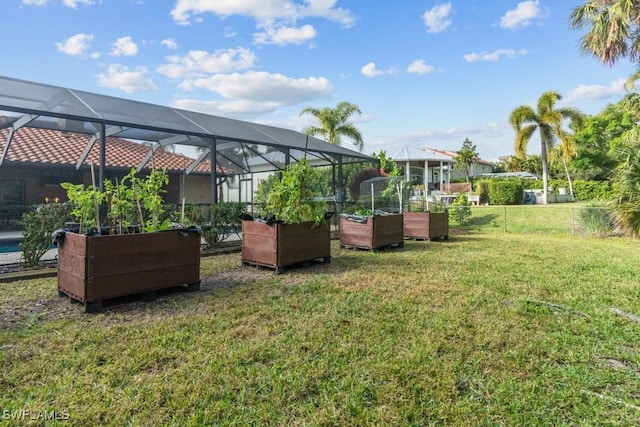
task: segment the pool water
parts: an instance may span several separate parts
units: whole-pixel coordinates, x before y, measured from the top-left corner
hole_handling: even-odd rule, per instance
[[[23,240],[18,238],[19,239],[4,239],[0,240],[0,253],[2,253],[21,252],[22,250],[20,246],[21,241]]]

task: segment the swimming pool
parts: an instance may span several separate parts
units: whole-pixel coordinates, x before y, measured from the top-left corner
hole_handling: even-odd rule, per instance
[[[22,250],[20,245],[23,239],[19,238],[16,238],[14,239],[4,239],[0,240],[0,253],[21,252]]]

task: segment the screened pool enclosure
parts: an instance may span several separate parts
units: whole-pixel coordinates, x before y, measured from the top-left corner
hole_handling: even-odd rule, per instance
[[[0,169],[11,147],[14,134],[24,127],[63,131],[87,135],[87,147],[76,161],[76,169],[87,168],[87,156],[96,144],[100,151],[100,163],[96,164],[99,184],[105,180],[106,146],[110,136],[149,144],[148,156],[136,167],[139,171],[146,168],[157,150],[169,145],[181,145],[197,147],[198,157],[185,167],[184,174],[189,176],[203,161],[216,166],[211,168],[211,203],[217,203],[221,177],[253,187],[253,174],[271,172],[282,169],[305,156],[315,166],[324,166],[333,168],[333,196],[339,200],[343,191],[342,165],[376,161],[367,155],[291,130],[142,102],[0,76],[0,129],[9,130],[0,155]]]

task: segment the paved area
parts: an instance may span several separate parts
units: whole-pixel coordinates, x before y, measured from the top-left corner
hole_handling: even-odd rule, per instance
[[[22,252],[0,252],[0,265],[5,265],[18,264],[22,257]],[[0,231],[0,240],[14,240],[19,239],[23,236],[21,231]],[[45,255],[40,259],[43,261],[55,261],[57,258],[57,249],[54,248],[46,252]]]

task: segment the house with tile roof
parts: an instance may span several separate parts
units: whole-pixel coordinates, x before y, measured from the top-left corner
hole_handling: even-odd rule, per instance
[[[481,159],[476,163],[472,164],[469,170],[469,176],[474,176],[493,172],[493,168],[494,164],[492,162],[485,160]],[[450,173],[450,182],[464,180],[466,179],[464,172],[458,170],[452,167]],[[426,149],[445,156],[455,161],[457,154],[455,151],[445,150],[441,149],[427,148]]]
[[[20,218],[26,206],[43,203],[67,200],[65,190],[60,186],[61,182],[83,183],[88,186],[92,183],[92,165],[98,165],[100,153],[99,144],[89,145],[90,137],[82,134],[33,128],[21,128],[13,135],[12,141],[0,167],[0,225],[11,223]],[[142,167],[139,174],[144,175],[153,168],[166,168],[169,175],[169,183],[166,188],[165,201],[169,203],[180,204],[184,197],[185,203],[211,203],[211,187],[210,162],[206,161],[201,162],[188,174],[184,173],[195,160],[184,155],[161,150],[157,150],[150,156],[151,148],[143,144],[119,138],[107,137],[106,153],[105,176],[111,179],[121,178],[130,172],[132,168]],[[9,130],[3,129],[0,133],[0,151],[4,152]],[[220,181],[225,181],[222,171],[218,171],[221,176]],[[91,147],[88,153],[84,153],[87,147]],[[226,188],[221,184],[221,192]],[[84,160],[78,164],[85,154]]]

